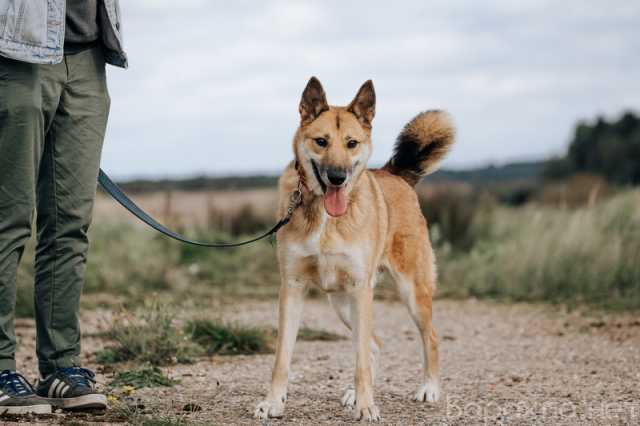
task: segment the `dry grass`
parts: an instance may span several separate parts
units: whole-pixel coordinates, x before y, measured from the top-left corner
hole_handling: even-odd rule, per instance
[[[555,182],[549,182],[534,199],[536,203],[548,206],[552,206],[564,208],[571,207],[595,206],[600,201],[613,194],[614,190],[603,177],[586,174],[577,174],[572,176],[567,180]]]
[[[486,225],[485,233],[468,253],[461,254],[447,253],[440,257],[441,293],[449,295],[500,297],[517,300],[549,301],[571,303],[586,303],[609,308],[640,309],[640,191],[630,191],[593,207],[585,207],[574,210],[532,206],[516,209],[499,208],[490,212],[488,217],[478,219]]]
[[[509,300],[528,300],[591,304],[604,307],[634,309],[640,308],[640,235],[638,191],[627,191],[603,200],[586,192],[583,199],[595,199],[577,208],[531,203],[515,209],[499,205],[489,196],[478,196],[465,185],[436,187],[420,195],[423,210],[428,218],[440,270],[440,296],[460,296],[491,297]],[[205,305],[224,297],[240,297],[245,298],[276,297],[280,281],[274,247],[265,241],[238,249],[214,250],[186,245],[168,239],[137,223],[119,208],[127,221],[107,217],[114,206],[99,205],[91,235],[92,246],[87,271],[86,294],[102,293],[109,296],[84,298],[85,302],[108,301],[113,307],[122,304],[132,309],[143,303],[151,293],[159,294],[160,299],[191,301]],[[196,201],[205,202],[208,195],[174,193],[169,200],[161,194],[151,195],[145,200],[160,212],[165,208],[168,217],[177,216],[179,231],[202,240],[231,240],[241,238],[213,228],[227,228],[236,233],[258,228],[262,217],[257,206],[258,202],[275,194],[261,190],[254,200],[246,197],[251,192],[239,191],[224,196],[244,199],[236,214],[204,208],[204,220],[215,226],[205,227],[192,223],[181,212],[189,204],[191,210],[198,210]],[[33,253],[31,244],[26,251],[19,273],[18,314],[27,317],[33,315],[32,297]],[[395,297],[386,280],[377,293],[385,298]],[[265,219],[265,227],[272,224],[272,219]]]
[[[196,191],[198,192],[175,191],[132,194],[131,198],[142,208],[163,223],[173,226],[185,226],[206,227],[211,224],[212,217],[232,218],[238,215],[241,210],[249,206],[255,215],[265,221],[274,222],[277,205],[277,189],[257,189],[242,191]],[[99,192],[96,202],[94,223],[112,222],[116,221],[131,222],[135,221],[128,212],[107,195]]]

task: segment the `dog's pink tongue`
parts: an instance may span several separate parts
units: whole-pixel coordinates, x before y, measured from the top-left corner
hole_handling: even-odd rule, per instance
[[[324,196],[324,205],[325,209],[330,216],[337,217],[342,215],[346,213],[347,208],[346,191],[344,187],[337,187],[329,186]]]

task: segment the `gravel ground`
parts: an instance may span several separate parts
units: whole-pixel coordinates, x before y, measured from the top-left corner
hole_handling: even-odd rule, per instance
[[[436,300],[434,323],[439,335],[443,398],[437,405],[412,402],[409,397],[417,389],[421,372],[418,335],[404,307],[398,303],[380,302],[375,306],[376,329],[383,341],[383,346],[375,398],[385,424],[537,424],[544,425],[577,424],[640,424],[640,321],[637,316],[572,312],[545,305],[509,305],[487,302]],[[132,395],[145,409],[199,424],[260,424],[252,418],[254,407],[266,394],[274,355],[217,357],[191,365],[181,365],[165,369],[169,375],[180,380],[181,384],[171,388],[142,389]],[[349,340],[333,342],[298,342],[294,356],[288,402],[284,418],[268,421],[274,425],[305,424],[344,424],[355,423],[339,402],[342,392],[353,380],[354,355]],[[224,308],[225,317],[253,324],[276,325],[276,302],[244,302]],[[304,325],[348,335],[328,304],[321,300],[312,300],[306,304]],[[21,370],[31,377],[35,377],[33,327],[31,321],[21,321],[18,328],[21,344],[18,356]],[[42,423],[96,422],[108,420],[108,416],[67,416],[60,414],[38,420]],[[109,313],[87,313],[83,323],[88,335],[99,328]],[[87,364],[92,365],[92,353],[104,344],[99,337],[84,337]],[[184,406],[193,403],[199,411],[186,414]],[[105,384],[109,379],[104,374],[98,379]]]

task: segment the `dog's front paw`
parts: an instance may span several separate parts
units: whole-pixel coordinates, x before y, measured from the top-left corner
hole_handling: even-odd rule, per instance
[[[355,420],[365,420],[368,422],[378,422],[381,420],[379,410],[377,406],[373,404],[366,406],[360,406],[356,405],[354,415]]]
[[[356,403],[356,394],[355,389],[351,388],[347,388],[349,389],[346,389],[341,399],[341,404],[345,407],[349,409],[353,409]]]
[[[438,401],[440,397],[440,390],[438,382],[427,382],[418,389],[413,398],[413,401],[434,403]]]
[[[282,417],[284,412],[284,403],[276,401],[264,400],[258,404],[254,413],[254,417],[261,419],[276,418]]]

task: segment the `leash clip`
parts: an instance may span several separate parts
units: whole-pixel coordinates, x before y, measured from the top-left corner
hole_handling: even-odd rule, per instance
[[[289,219],[292,215],[295,210],[302,202],[302,188],[303,184],[301,179],[299,179],[297,189],[292,192],[290,196],[290,201],[289,205],[287,209],[287,213],[286,218]]]
[[[287,217],[291,217],[296,208],[301,204],[302,198],[302,193],[300,189],[296,189],[296,190],[292,192],[290,198],[290,202],[287,211]]]

